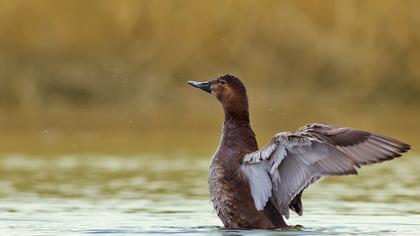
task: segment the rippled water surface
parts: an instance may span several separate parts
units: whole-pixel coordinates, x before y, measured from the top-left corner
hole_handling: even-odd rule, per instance
[[[377,166],[364,167],[358,176],[328,178],[308,189],[304,195],[304,217],[292,214],[288,224],[300,224],[306,228],[286,231],[234,231],[224,230],[213,210],[207,194],[207,170],[209,161],[206,157],[183,155],[102,156],[94,155],[66,156],[45,157],[38,156],[13,155],[0,157],[0,235],[166,235],[170,234],[185,235],[339,235],[358,234],[381,235],[417,235],[420,231],[420,158],[412,155]]]

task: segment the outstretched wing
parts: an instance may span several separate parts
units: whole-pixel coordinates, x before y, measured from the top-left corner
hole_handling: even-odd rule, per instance
[[[410,146],[395,139],[372,133],[348,128],[342,128],[330,125],[314,124],[305,127],[295,132],[283,132],[278,134],[263,148],[255,152],[245,155],[241,168],[248,179],[255,205],[258,210],[263,210],[269,198],[280,213],[288,218],[290,204],[297,195],[312,183],[325,176],[357,174],[357,168],[363,165],[377,163],[398,157],[404,152],[409,150]]]

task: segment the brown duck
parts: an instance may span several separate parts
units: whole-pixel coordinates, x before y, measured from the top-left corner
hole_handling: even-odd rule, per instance
[[[258,149],[256,138],[250,124],[247,93],[244,85],[237,77],[230,75],[224,75],[214,80],[203,82],[188,81],[189,84],[214,95],[223,106],[225,117],[222,136],[219,146],[211,161],[209,173],[209,189],[212,202],[217,213],[226,228],[235,229],[270,229],[288,227],[282,216],[288,218],[290,209],[301,215],[303,211],[301,199],[303,191],[310,185],[325,176],[340,175],[354,175],[361,166],[378,163],[398,157],[410,149],[409,145],[392,138],[369,132],[348,128],[344,128],[331,125],[315,124],[308,125],[295,132],[282,132],[275,135],[265,147]]]

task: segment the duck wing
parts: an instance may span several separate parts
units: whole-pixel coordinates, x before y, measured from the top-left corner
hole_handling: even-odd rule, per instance
[[[351,175],[357,174],[357,170],[362,165],[372,164],[394,159],[410,149],[409,145],[392,138],[387,137],[369,132],[357,130],[350,128],[344,128],[331,125],[313,124],[304,127],[295,132],[283,132],[274,136],[271,142],[261,149],[245,155],[240,168],[248,180],[255,205],[258,210],[263,210],[268,201],[272,202],[281,215],[289,217],[289,207],[302,215],[302,210],[300,199],[301,194],[304,189],[324,176]]]

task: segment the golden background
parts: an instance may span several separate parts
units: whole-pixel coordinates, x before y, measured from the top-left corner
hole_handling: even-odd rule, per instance
[[[272,135],[283,130],[292,130],[311,122],[330,123],[374,131],[398,138],[413,145],[419,143],[420,131],[420,2],[415,0],[319,1],[280,1],[274,0],[252,1],[141,1],[133,0],[111,1],[46,1],[0,0],[0,153],[60,153],[83,152],[117,153],[170,152],[193,152],[209,154],[216,148],[224,115],[214,98],[187,85],[186,80],[209,80],[226,73],[237,75],[246,83],[250,99],[252,123],[261,145],[269,141]]]

